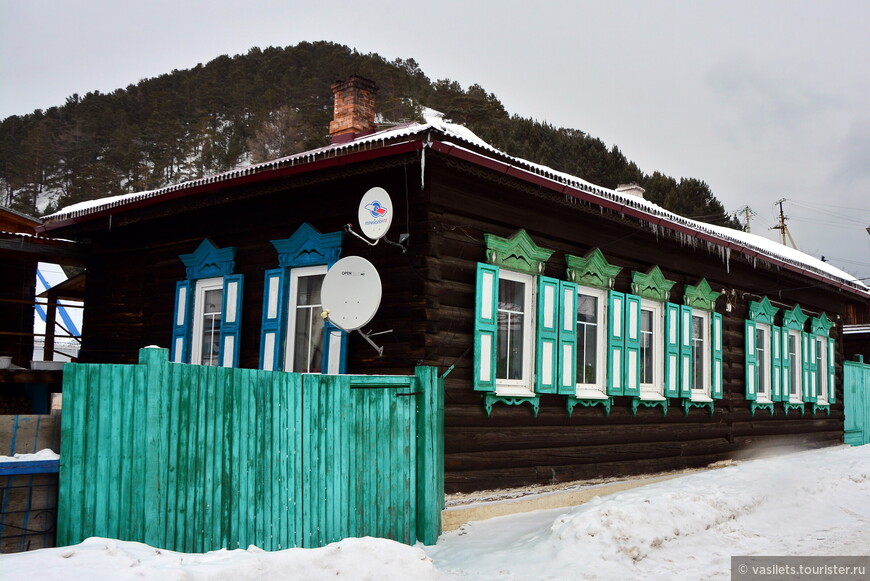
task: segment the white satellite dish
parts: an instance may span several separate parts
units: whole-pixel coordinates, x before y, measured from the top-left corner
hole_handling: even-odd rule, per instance
[[[382,287],[379,275],[375,267],[367,260],[358,256],[350,256],[337,261],[328,271],[322,283],[321,292],[321,301],[324,317],[338,327],[346,331],[356,330],[365,325],[373,318],[379,307],[382,295]]]
[[[375,187],[368,190],[361,199],[358,210],[358,223],[364,235],[373,240],[378,240],[386,235],[392,223],[394,209],[389,195],[386,190],[380,187]]]

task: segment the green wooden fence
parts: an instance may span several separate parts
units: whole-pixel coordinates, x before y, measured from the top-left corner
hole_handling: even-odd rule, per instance
[[[854,446],[870,444],[870,365],[863,363],[863,357],[858,362],[844,361],[844,443]]]
[[[194,552],[254,545],[267,550],[321,546],[345,537],[369,535],[432,545],[440,534],[443,503],[443,383],[434,368],[418,367],[414,376],[315,375],[199,366],[169,363],[166,349],[142,349],[138,365],[69,364],[65,366],[58,513],[58,545],[74,544],[92,535],[137,541],[172,550]]]

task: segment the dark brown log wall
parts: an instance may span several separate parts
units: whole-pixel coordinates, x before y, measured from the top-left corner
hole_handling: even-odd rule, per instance
[[[687,244],[685,240],[641,227],[626,218],[562,200],[548,192],[516,189],[507,179],[450,163],[456,169],[433,170],[431,216],[433,265],[428,271],[427,295],[434,298],[438,315],[430,315],[433,328],[427,335],[428,363],[443,367],[456,366],[446,379],[446,491],[465,491],[648,473],[705,465],[725,458],[746,457],[783,448],[807,448],[832,445],[842,442],[842,398],[833,406],[831,415],[784,413],[780,404],[773,416],[761,410],[753,416],[744,395],[744,323],[750,301],[766,296],[777,306],[790,308],[798,303],[811,316],[826,312],[836,323],[831,335],[838,338],[842,323],[837,319],[852,298],[844,292],[823,290],[819,285],[783,269],[771,269],[732,253],[728,261],[715,249]],[[717,401],[712,417],[706,410],[691,409],[686,416],[676,399],[665,416],[660,408],[641,408],[632,416],[629,398],[617,397],[609,417],[601,407],[575,407],[569,418],[563,396],[543,395],[539,415],[534,418],[531,406],[494,405],[491,417],[485,415],[481,394],[472,390],[473,354],[466,350],[473,340],[473,308],[475,292],[475,263],[485,260],[483,233],[509,236],[521,227],[526,229],[539,246],[555,250],[544,274],[564,279],[566,252],[581,256],[598,246],[612,264],[623,266],[614,289],[630,293],[631,271],[645,271],[657,264],[668,279],[676,281],[669,300],[682,304],[683,287],[706,278],[714,289],[728,291],[716,304],[723,317],[724,400]]]

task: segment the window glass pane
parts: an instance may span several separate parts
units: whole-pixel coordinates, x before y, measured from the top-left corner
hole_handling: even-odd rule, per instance
[[[816,339],[816,374],[818,379],[816,383],[817,385],[817,396],[824,399],[826,394],[827,370],[825,363],[825,347],[821,339]]]
[[[524,309],[525,303],[526,283],[504,279],[499,279],[498,331],[497,345],[498,347],[496,377],[500,379],[518,380],[522,379],[525,317]]]
[[[646,384],[652,384],[654,380],[653,337],[653,311],[648,309],[641,309],[641,318],[641,383]]]
[[[321,303],[320,292],[324,275],[313,275],[298,277],[295,301],[296,310],[294,335],[293,372],[320,372],[322,367],[322,351],[324,322],[321,316]]]
[[[597,377],[597,358],[598,302],[597,297],[580,294],[578,300],[577,337],[578,335],[577,379],[578,383],[595,384]]]
[[[799,385],[800,377],[798,367],[799,360],[796,347],[797,343],[796,337],[789,333],[788,340],[789,368],[790,386],[790,394],[796,397],[799,393]]]
[[[755,344],[756,348],[756,382],[758,394],[767,394],[768,376],[767,371],[765,345],[765,334],[764,329],[756,328]]]
[[[222,296],[222,289],[206,290],[203,294],[203,310],[201,354],[200,364],[203,365],[217,366],[219,363],[218,358],[219,354],[220,342]]]

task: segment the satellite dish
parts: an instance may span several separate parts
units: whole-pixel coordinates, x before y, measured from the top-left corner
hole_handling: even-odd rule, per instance
[[[358,223],[364,235],[373,240],[377,240],[385,236],[391,226],[393,214],[393,206],[389,195],[386,190],[380,187],[375,187],[368,190],[363,196],[360,202],[358,212]]]
[[[374,316],[378,310],[382,295],[381,280],[375,267],[366,259],[356,256],[350,256],[337,261],[327,272],[321,286],[321,300],[324,318],[345,331],[355,330],[367,324]]]

